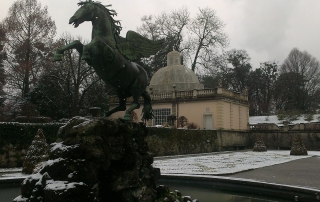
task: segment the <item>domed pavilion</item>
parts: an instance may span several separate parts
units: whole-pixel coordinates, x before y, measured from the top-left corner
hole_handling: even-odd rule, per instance
[[[151,79],[150,83],[149,88],[153,93],[171,93],[174,89],[177,91],[186,91],[196,89],[204,89],[204,85],[200,83],[198,78],[194,72],[190,69],[181,64],[182,63],[180,53],[176,51],[173,51],[167,54],[167,66],[160,69],[155,73]]]
[[[194,72],[182,64],[181,54],[175,50],[167,54],[167,66],[159,69],[153,76],[147,89],[152,99],[152,105],[155,117],[147,122],[147,126],[164,125],[169,125],[177,127],[186,127],[186,125],[191,123],[201,129],[206,129],[247,130],[248,128],[249,110],[248,98],[246,94],[232,92],[219,86],[213,89],[205,89]],[[141,121],[142,107],[142,103],[140,109],[134,110],[139,122]],[[118,112],[110,116],[114,118],[123,118],[125,112]],[[110,107],[116,106],[117,101],[113,100]],[[129,99],[126,103],[130,103]]]

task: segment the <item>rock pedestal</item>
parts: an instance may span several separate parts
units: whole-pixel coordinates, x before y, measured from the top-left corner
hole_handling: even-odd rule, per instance
[[[292,147],[291,148],[290,155],[308,155],[308,153],[305,147],[305,146],[302,141],[301,136],[300,134],[295,134],[294,138],[293,139]]]
[[[260,134],[258,135],[257,136],[256,141],[254,146],[253,149],[254,152],[263,152],[267,151],[266,147],[262,138],[261,134]]]
[[[143,140],[147,134],[146,128],[143,123],[127,122],[103,118],[94,118],[90,119],[81,117],[74,117],[65,125],[59,129],[57,142],[52,144],[49,153],[49,159],[38,173],[32,175],[24,180],[22,184],[21,193],[14,201],[19,202],[38,202],[42,201],[49,202],[60,202],[71,201],[80,202],[131,201],[148,202],[155,201],[157,196],[156,185],[156,178],[160,176],[160,170],[152,168],[153,158],[148,151],[147,143]]]

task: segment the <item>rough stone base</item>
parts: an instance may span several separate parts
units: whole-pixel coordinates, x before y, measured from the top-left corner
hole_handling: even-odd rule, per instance
[[[261,135],[260,133],[259,135],[257,135],[256,141],[254,146],[253,149],[254,152],[266,152],[267,150]]]
[[[97,202],[108,201],[136,201],[147,202],[155,201],[156,197],[156,178],[161,175],[159,169],[152,168],[153,158],[148,151],[147,143],[143,140],[147,134],[146,128],[142,123],[126,122],[119,120],[113,120],[104,118],[96,119],[89,119],[81,117],[75,117],[59,130],[57,142],[52,144],[49,154],[49,159],[38,173],[32,175],[23,181],[21,195],[13,201],[28,201],[36,202],[40,201],[53,202],[67,201],[88,202],[93,201]]]
[[[160,176],[160,170],[152,167],[153,159],[152,155],[148,151],[148,147],[145,138],[147,134],[147,129],[143,123],[128,122],[121,120],[115,120],[104,118],[92,118],[74,117],[67,124],[59,129],[58,136],[58,140],[52,144],[49,153],[49,160],[43,163],[43,167],[37,173],[30,176],[23,181],[20,195],[13,200],[17,202],[107,202],[157,202],[161,201],[172,202],[188,202],[193,200],[189,197],[182,197],[180,192],[171,192],[167,187],[163,186],[156,187],[156,181]]]

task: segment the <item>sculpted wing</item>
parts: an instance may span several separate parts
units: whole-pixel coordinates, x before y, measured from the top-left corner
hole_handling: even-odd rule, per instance
[[[150,40],[137,33],[133,31],[128,31],[125,39],[121,37],[118,41],[117,46],[118,50],[126,57],[131,61],[135,61],[139,59],[144,57],[148,57],[155,54],[159,51],[163,44],[164,40],[160,40],[156,41]]]

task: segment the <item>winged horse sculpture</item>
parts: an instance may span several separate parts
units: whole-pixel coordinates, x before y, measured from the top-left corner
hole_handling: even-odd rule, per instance
[[[84,1],[77,3],[80,7],[70,19],[68,24],[73,24],[75,28],[85,21],[92,21],[92,39],[89,44],[84,45],[78,40],[74,41],[69,44],[59,48],[54,55],[54,61],[61,61],[64,51],[71,49],[75,49],[79,52],[81,59],[86,61],[88,65],[92,66],[99,77],[105,82],[110,84],[116,89],[119,100],[119,105],[105,113],[106,118],[117,111],[125,111],[125,120],[130,120],[130,115],[133,110],[140,108],[139,99],[141,95],[144,99],[143,120],[148,120],[153,118],[153,113],[150,96],[146,90],[148,83],[148,77],[146,71],[140,66],[134,62],[143,57],[148,57],[155,54],[162,47],[163,41],[153,41],[148,39],[133,31],[127,31],[126,38],[120,37],[121,26],[119,21],[114,20],[113,16],[116,15],[116,11],[107,8],[112,5],[104,6],[100,2],[88,1]],[[126,106],[126,98],[133,96],[133,102],[127,110]]]

